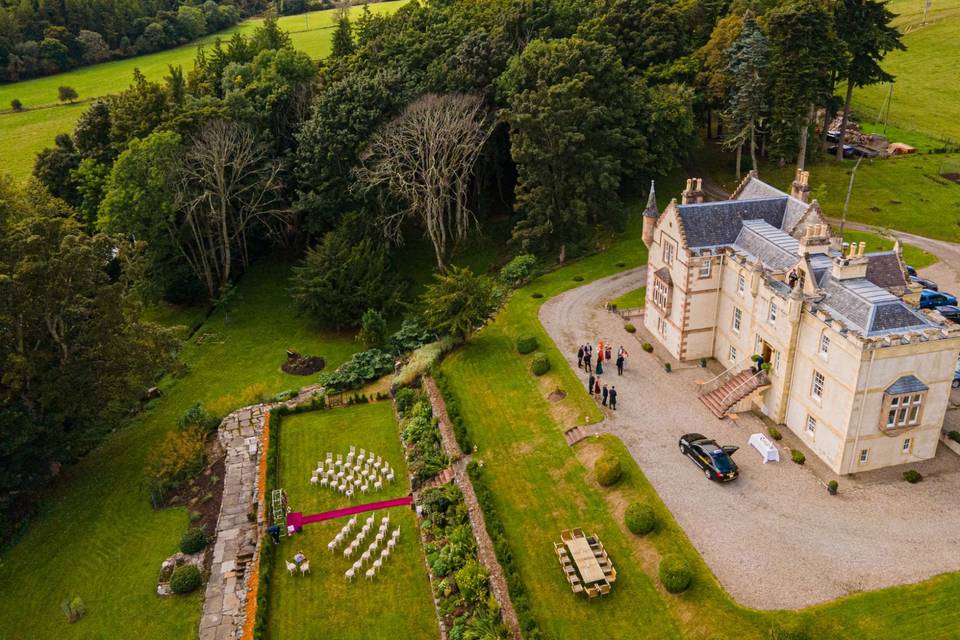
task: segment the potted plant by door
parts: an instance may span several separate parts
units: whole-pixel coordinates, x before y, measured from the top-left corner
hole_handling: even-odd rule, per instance
[[[835,480],[830,480],[827,485],[828,493],[831,495],[837,495],[839,483]]]

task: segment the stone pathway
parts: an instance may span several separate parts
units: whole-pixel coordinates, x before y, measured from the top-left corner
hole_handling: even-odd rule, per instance
[[[270,409],[270,405],[253,405],[239,410],[227,416],[219,427],[218,438],[226,453],[223,497],[216,532],[209,578],[207,582],[199,631],[199,640],[226,640],[240,637],[245,621],[247,594],[247,567],[259,561],[260,528],[266,516],[263,509],[258,510],[256,521],[251,522],[248,515],[257,500],[258,467],[262,449],[261,440],[265,413]]]
[[[478,545],[479,560],[489,570],[491,589],[501,609],[502,618],[514,640],[520,640],[521,636],[519,622],[509,594],[506,578],[502,567],[496,557],[492,541],[487,532],[484,514],[480,507],[466,468],[471,456],[462,455],[454,435],[451,422],[447,414],[444,400],[433,378],[425,377],[424,388],[431,403],[434,415],[438,420],[438,424],[444,449],[448,456],[456,460],[453,465],[455,481],[460,488],[467,506],[472,528]]]

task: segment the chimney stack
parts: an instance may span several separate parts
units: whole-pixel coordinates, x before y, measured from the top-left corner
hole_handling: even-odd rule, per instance
[[[865,278],[868,264],[868,260],[864,255],[866,242],[854,242],[850,244],[848,255],[833,258],[832,276],[838,280],[844,280],[854,278]]]
[[[805,202],[809,202],[809,195],[810,191],[809,182],[809,172],[807,171],[798,169],[796,172],[795,179],[791,186],[791,196]]]
[[[829,226],[824,224],[813,224],[805,227],[803,236],[799,241],[799,255],[820,254],[828,254],[831,246],[831,238],[829,232]]]
[[[704,194],[702,190],[702,178],[694,178],[692,179],[687,179],[686,188],[682,194],[682,204],[696,204],[704,202]]]

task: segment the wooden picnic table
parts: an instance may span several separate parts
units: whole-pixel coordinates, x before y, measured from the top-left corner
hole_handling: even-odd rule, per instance
[[[584,537],[577,537],[570,540],[566,541],[566,545],[580,575],[582,582],[586,585],[605,581],[605,576],[601,566],[589,544],[588,540]]]

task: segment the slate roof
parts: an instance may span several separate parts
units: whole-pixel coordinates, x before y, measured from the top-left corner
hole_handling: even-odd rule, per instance
[[[744,200],[762,198],[772,198],[781,197],[786,199],[782,221],[781,225],[775,225],[790,233],[802,219],[804,215],[811,205],[791,196],[784,192],[760,180],[757,176],[752,176],[737,196],[737,200]]]
[[[678,205],[678,217],[683,226],[688,246],[692,248],[712,247],[732,244],[736,241],[745,220],[763,220],[774,227],[781,229],[787,196],[776,197]]]
[[[669,269],[662,267],[655,271],[654,275],[668,285],[672,285],[672,277]]]
[[[853,278],[841,281],[835,279],[829,272],[823,278],[821,285],[824,296],[820,303],[830,314],[842,320],[853,329],[865,335],[876,335],[909,329],[917,329],[931,326],[930,322],[902,302],[899,298],[865,278]]]
[[[763,220],[744,220],[740,231],[734,243],[734,247],[759,259],[764,266],[779,271],[785,270],[795,265],[799,259],[798,251],[800,246],[797,240]]]
[[[886,394],[893,395],[898,395],[910,393],[920,393],[930,388],[914,375],[907,375],[899,378],[889,387],[885,391]]]
[[[868,261],[866,278],[878,286],[884,288],[903,287],[907,286],[902,266],[896,253],[892,251],[866,254]]]

